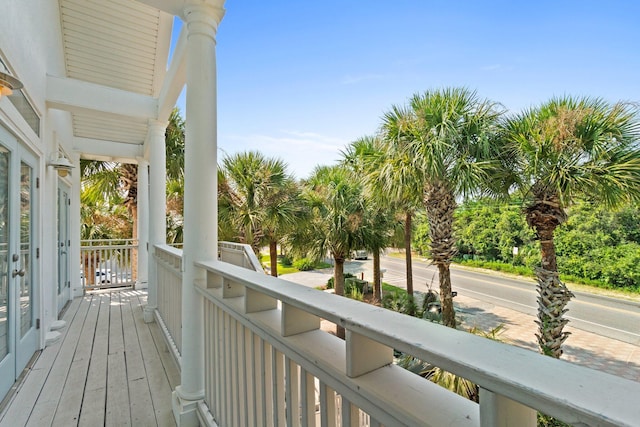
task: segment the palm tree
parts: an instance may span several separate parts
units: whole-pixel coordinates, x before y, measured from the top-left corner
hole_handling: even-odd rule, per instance
[[[83,183],[82,204],[92,206],[104,203],[108,206],[123,205],[127,208],[131,222],[131,236],[132,240],[137,240],[138,209],[137,189],[138,177],[138,165],[123,163],[81,160],[81,175]],[[176,181],[170,188],[183,185],[184,145],[184,121],[181,117],[178,109],[174,108],[170,116],[165,136],[165,140],[167,152],[167,176],[170,183]],[[137,275],[137,251],[133,250],[131,259],[133,275]]]
[[[277,277],[277,245],[284,233],[296,223],[299,206],[297,202],[297,189],[294,179],[286,172],[286,165],[281,159],[270,159],[257,152],[250,151],[224,157],[219,179],[218,190],[220,197],[220,218],[221,228],[234,234],[233,239],[251,245],[256,255],[264,243],[269,243],[271,262],[271,274]]]
[[[443,322],[447,326],[455,328],[456,323],[452,297],[449,266],[455,253],[455,242],[452,228],[457,197],[465,197],[479,191],[497,169],[491,160],[496,154],[490,136],[501,113],[496,103],[479,98],[476,93],[465,88],[447,88],[414,95],[410,100],[408,108],[394,107],[384,116],[383,125],[384,138],[390,150],[396,150],[395,161],[389,162],[385,171],[385,182],[396,184],[393,177],[409,186],[420,185],[429,225],[431,259],[438,269]]]
[[[640,199],[640,125],[637,106],[624,103],[610,104],[600,99],[563,97],[553,99],[539,106],[509,118],[504,124],[506,151],[516,188],[524,197],[524,212],[527,222],[534,230],[540,242],[541,264],[536,270],[538,296],[538,344],[542,353],[558,358],[562,355],[561,346],[570,333],[562,331],[568,320],[562,316],[567,312],[566,306],[573,295],[559,279],[554,242],[555,229],[567,220],[567,206],[580,197],[612,207]]]
[[[113,162],[93,161],[81,160],[81,176],[83,187],[81,204],[95,205],[103,203],[110,207],[119,204],[124,205],[128,211],[131,224],[131,239],[136,240],[138,236],[137,225],[138,221],[137,198],[137,165]],[[133,249],[131,256],[131,265],[133,278],[137,277],[137,250]]]
[[[166,172],[168,180],[184,180],[184,161],[185,139],[185,121],[181,116],[178,108],[176,107],[171,112],[165,133],[166,167]]]
[[[336,295],[344,295],[344,264],[349,255],[355,250],[363,247],[365,240],[363,236],[363,226],[365,207],[362,192],[362,186],[347,168],[338,165],[316,167],[307,181],[303,193],[312,213],[307,233],[307,247],[316,258],[323,258],[328,252],[334,261],[334,286]],[[344,329],[338,326],[337,331],[337,336],[344,337]]]
[[[365,204],[367,208],[363,216],[363,238],[365,239],[364,248],[370,251],[373,257],[373,294],[375,301],[381,301],[381,277],[380,260],[381,252],[391,244],[398,223],[395,219],[395,211],[389,201],[381,191],[380,181],[377,174],[385,155],[379,138],[370,136],[361,138],[351,143],[342,154],[344,158],[342,162],[344,166],[351,169],[355,177],[361,181],[364,189]]]
[[[282,182],[280,187],[274,189],[269,201],[266,205],[265,217],[263,223],[264,234],[269,244],[270,262],[270,271],[272,276],[278,277],[278,244],[282,244],[283,239],[298,226],[300,222],[305,220],[306,212],[302,201],[299,187],[297,183],[291,176],[287,176]]]
[[[413,159],[407,145],[411,138],[399,138],[397,134],[386,128],[392,124],[387,119],[392,119],[395,127],[413,118],[409,110],[393,107],[391,112],[386,115],[383,125],[381,144],[381,156],[378,161],[376,167],[369,170],[367,180],[379,196],[383,198],[401,215],[404,226],[403,243],[405,250],[406,291],[412,299],[414,291],[412,267],[412,246],[413,218],[417,209],[422,205],[423,187],[421,180],[416,179]]]
[[[165,134],[166,166],[166,171],[167,181],[166,185],[167,205],[167,242],[177,244],[183,242],[184,188],[184,159],[185,137],[185,122],[181,116],[178,108],[174,108],[171,113]]]

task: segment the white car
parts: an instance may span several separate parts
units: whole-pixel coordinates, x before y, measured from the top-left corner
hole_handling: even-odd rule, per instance
[[[368,252],[365,250],[356,250],[353,255],[353,259],[358,260],[367,260],[368,258]]]

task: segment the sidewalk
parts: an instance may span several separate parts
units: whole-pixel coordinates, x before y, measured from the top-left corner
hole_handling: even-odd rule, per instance
[[[635,381],[640,382],[640,347],[613,339],[574,328],[569,323],[566,328],[571,334],[564,343],[564,354],[562,358],[567,361]],[[462,326],[467,329],[475,327],[488,331],[502,324],[504,328],[499,337],[505,342],[535,351],[537,351],[536,330],[535,317],[513,310],[468,297],[456,296],[455,301],[456,309],[462,319]],[[312,287],[323,286],[332,275],[332,269],[294,273],[281,276],[282,279]]]

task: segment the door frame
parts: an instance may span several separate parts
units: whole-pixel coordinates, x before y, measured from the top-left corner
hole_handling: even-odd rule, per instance
[[[38,157],[0,123],[0,144],[9,151],[8,176],[8,204],[7,220],[8,238],[7,257],[8,265],[5,272],[7,276],[8,342],[7,354],[0,362],[0,398],[4,397],[40,345],[40,333],[37,320],[40,316],[40,308],[39,241],[39,193],[38,189],[40,170]],[[21,177],[23,164],[28,166],[30,171],[29,181],[30,185],[29,208],[29,237],[28,254],[23,254],[21,239],[21,216],[22,212],[21,197]],[[30,312],[29,327],[23,335],[21,330],[20,297],[23,276],[18,274],[14,277],[13,271],[19,272],[26,267],[27,277],[26,282],[29,287]],[[13,259],[16,254],[17,260]]]
[[[70,256],[70,242],[71,238],[70,231],[70,217],[71,211],[70,207],[71,195],[71,187],[66,183],[58,178],[57,203],[57,236],[56,240],[58,261],[57,264],[58,273],[57,292],[57,314],[59,314],[71,298],[70,283],[71,279],[70,275],[71,271]],[[63,194],[67,196],[63,199]]]

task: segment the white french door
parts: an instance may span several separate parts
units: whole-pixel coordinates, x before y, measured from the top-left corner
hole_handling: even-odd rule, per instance
[[[36,329],[37,299],[36,291],[37,287],[35,270],[36,264],[36,248],[34,243],[36,212],[37,163],[35,157],[22,147],[18,140],[0,126],[0,399],[4,396],[38,347],[38,337]]]
[[[70,224],[70,190],[69,186],[59,180],[58,193],[58,218],[57,231],[58,237],[57,241],[58,253],[58,314],[62,310],[70,298],[70,278],[69,274],[70,270],[69,254],[70,238],[69,232]]]

